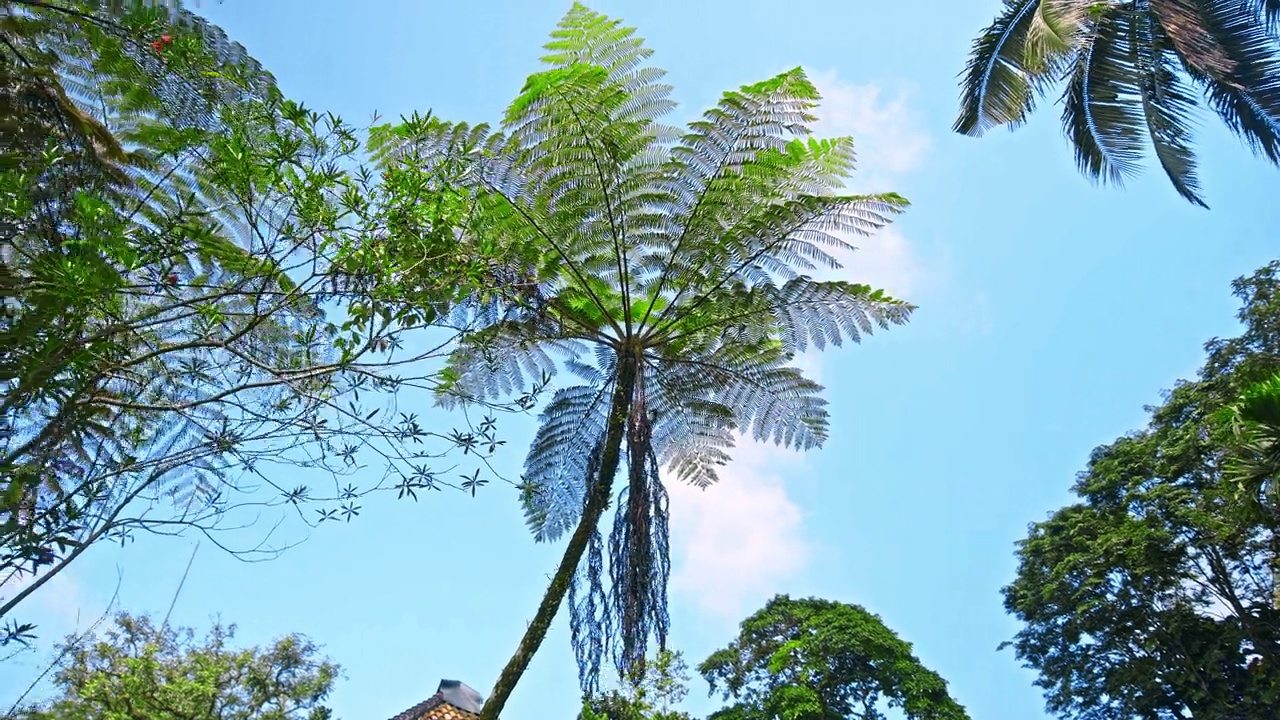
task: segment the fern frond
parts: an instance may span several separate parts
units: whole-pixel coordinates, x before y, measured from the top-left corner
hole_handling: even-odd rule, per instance
[[[596,465],[604,438],[609,388],[580,385],[558,390],[540,415],[540,424],[526,456],[522,498],[527,523],[539,542],[553,542],[573,527],[580,515],[587,483],[593,479],[591,468]]]
[[[668,363],[653,373],[651,400],[653,424],[652,441],[659,465],[673,472],[677,480],[704,488],[718,481],[717,469],[730,461],[729,450],[734,446],[738,420],[733,409],[725,404],[707,399],[713,388],[704,382],[705,376],[697,368]]]
[[[451,353],[447,361],[445,375],[447,381],[436,393],[436,404],[448,408],[456,406],[459,402],[491,400],[523,391],[540,377],[556,373],[557,365],[551,353],[557,351],[574,358],[580,351],[571,338],[562,337],[548,321],[535,315],[524,319],[514,319],[493,323],[467,336],[458,348]]]

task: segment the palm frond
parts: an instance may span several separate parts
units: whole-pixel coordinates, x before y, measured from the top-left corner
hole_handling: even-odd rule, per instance
[[[1275,31],[1280,22],[1280,0],[1249,0],[1248,4],[1252,6],[1253,10],[1258,14],[1272,31]]]
[[[1138,172],[1143,150],[1144,129],[1135,52],[1132,45],[1132,13],[1119,5],[1098,10],[1082,41],[1082,47],[1076,58],[1064,96],[1063,123],[1074,148],[1077,166],[1088,178],[1119,185]]]
[[[1226,476],[1238,484],[1244,497],[1256,511],[1262,512],[1270,504],[1273,511],[1277,508],[1274,495],[1269,499],[1265,496],[1280,491],[1280,375],[1278,374],[1245,388],[1235,403],[1227,407],[1219,414],[1234,430],[1238,442],[1236,447],[1228,456],[1225,465]]]
[[[1221,15],[1208,6],[1225,4],[1202,0],[1147,0],[1147,5],[1177,54],[1188,66],[1208,75],[1221,76],[1228,75],[1236,69],[1236,62],[1220,41],[1211,25],[1214,15]]]
[[[1131,51],[1134,55],[1134,65],[1139,71],[1141,99],[1149,137],[1157,159],[1175,189],[1190,202],[1208,208],[1202,197],[1196,170],[1196,161],[1191,130],[1196,99],[1191,93],[1184,78],[1179,72],[1160,34],[1150,22],[1140,17],[1135,20]]]
[[[954,125],[954,131],[975,137],[998,125],[1021,126],[1034,109],[1036,100],[1053,76],[1072,54],[1075,35],[1079,32],[1082,15],[1078,4],[1067,0],[1006,0],[1004,7],[991,26],[985,29],[974,43],[962,82],[961,111]]]
[[[1280,44],[1274,31],[1234,0],[1202,0],[1200,18],[1207,33],[1226,59],[1219,63],[1202,62],[1197,55],[1188,56],[1179,48],[1179,55],[1191,77],[1206,90],[1210,105],[1228,127],[1244,140],[1249,149],[1275,163],[1280,163]]]
[[[1082,174],[1093,180],[1118,184],[1138,171],[1140,159],[1150,148],[1176,191],[1191,203],[1207,207],[1200,190],[1193,147],[1194,114],[1201,104],[1187,86],[1188,78],[1203,91],[1208,106],[1256,153],[1280,165],[1280,4],[1273,0],[1007,0],[1001,13],[975,42],[964,77],[960,112],[954,130],[976,136],[997,125],[1021,126],[1034,109],[1037,99],[1056,83],[1064,81],[1062,122]]]

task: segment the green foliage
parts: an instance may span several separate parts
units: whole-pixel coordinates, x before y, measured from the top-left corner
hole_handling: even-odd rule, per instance
[[[1258,513],[1280,514],[1280,416],[1280,373],[1266,379],[1245,387],[1236,403],[1223,410],[1218,417],[1230,424],[1235,434],[1233,448],[1226,465],[1226,477],[1238,483],[1243,498]],[[1276,588],[1274,606],[1280,611],[1280,587]]]
[[[1118,184],[1138,171],[1144,155],[1151,151],[1180,195],[1198,205],[1205,206],[1198,178],[1193,133],[1201,95],[1228,128],[1268,161],[1280,164],[1280,99],[1275,78],[1280,76],[1280,5],[1270,0],[1151,0],[1140,2],[1113,0],[1005,0],[1003,11],[975,42],[962,84],[962,104],[955,131],[976,136],[997,125],[1020,126],[1034,110],[1037,101],[1055,87],[1064,84],[1062,125],[1074,148],[1078,167],[1090,178]]]
[[[546,405],[526,462],[522,491],[528,522],[539,541],[573,533],[563,562],[530,630],[485,710],[490,719],[540,640],[572,573],[571,618],[584,689],[592,690],[604,657],[624,674],[644,656],[651,638],[661,646],[666,635],[667,499],[658,468],[670,467],[677,479],[704,486],[715,481],[739,432],[799,448],[818,447],[827,437],[827,417],[819,386],[790,364],[799,350],[840,343],[907,320],[912,306],[862,284],[816,281],[804,273],[840,266],[833,253],[853,250],[848,239],[880,229],[908,204],[897,194],[853,195],[843,189],[854,162],[851,139],[809,140],[818,93],[800,68],[730,92],[683,132],[661,122],[674,106],[661,70],[647,64],[651,51],[623,24],[575,4],[551,36],[545,70],[532,76],[506,113],[500,133],[484,126],[438,123],[433,138],[405,139],[415,121],[379,132],[378,156],[388,162],[415,155],[427,164],[459,163],[479,209],[468,232],[525,251],[512,257],[529,277],[522,293],[468,309],[486,323],[453,353],[442,403],[485,402],[506,396],[563,369],[571,375]],[[625,481],[606,556],[597,521],[613,496],[612,484],[625,456]]]
[[[1273,263],[1234,284],[1244,306],[1239,316],[1246,329],[1240,337],[1208,343],[1209,356],[1196,381],[1180,383],[1152,413],[1148,427],[1095,450],[1074,488],[1080,500],[1036,524],[1019,546],[1018,578],[1004,591],[1006,608],[1026,624],[1011,643],[1020,658],[1037,671],[1051,711],[1064,717],[1094,720],[1199,718],[1224,719],[1264,717],[1280,703],[1280,613],[1273,600],[1280,575],[1280,517],[1272,506],[1260,513],[1256,491],[1244,493],[1230,469],[1236,458],[1250,456],[1249,433],[1241,434],[1233,406],[1244,393],[1245,418],[1253,423],[1267,407],[1251,387],[1273,374],[1280,359],[1279,263]]]
[[[487,482],[476,474],[454,483],[431,470],[434,459],[456,450],[482,458],[500,446],[492,417],[453,431],[429,429],[395,405],[396,389],[436,387],[434,361],[453,336],[470,329],[451,315],[454,307],[507,292],[511,281],[501,244],[461,233],[476,201],[465,187],[455,187],[451,164],[383,163],[379,175],[362,166],[366,146],[356,128],[282,97],[265,73],[217,30],[184,10],[143,2],[83,2],[4,2],[5,55],[0,86],[14,132],[3,135],[14,161],[0,168],[0,298],[0,569],[4,584],[30,578],[23,589],[0,600],[0,618],[12,621],[0,644],[30,634],[9,615],[23,599],[94,544],[138,531],[207,533],[260,517],[264,507],[302,516],[306,524],[358,516],[362,496],[393,488],[403,497],[448,486],[472,491]],[[277,485],[281,466],[333,481],[332,489]],[[360,488],[339,481],[367,462],[387,468],[380,484]],[[258,543],[245,552],[270,555],[282,547]],[[417,329],[435,330],[424,343]]]
[[[737,703],[711,715],[711,720],[838,720],[855,717],[865,720],[883,720],[885,708],[898,708],[910,720],[967,720],[967,714],[947,693],[945,680],[919,663],[910,646],[872,614],[859,606],[818,599],[795,600],[780,595],[742,623],[738,639],[714,653],[697,668],[709,682],[713,693],[718,689]]]
[[[84,641],[72,637],[54,676],[57,695],[40,706],[24,709],[15,720],[329,720],[333,714],[324,704],[340,671],[338,666],[318,656],[319,647],[301,635],[290,635],[261,648],[236,649],[230,645],[236,628],[216,625],[198,642],[192,630],[156,627],[149,618],[120,614],[107,634]]]
[[[680,651],[660,650],[652,659],[648,659],[634,670],[631,677],[622,681],[620,689],[606,691],[589,698],[579,716],[579,720],[690,720],[688,714],[672,709],[687,697],[689,676],[687,666]]]

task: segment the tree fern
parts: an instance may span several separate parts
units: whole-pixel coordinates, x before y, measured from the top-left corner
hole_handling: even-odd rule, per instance
[[[546,44],[548,69],[533,75],[507,110],[501,130],[435,121],[424,134],[421,118],[378,131],[381,162],[456,163],[479,208],[467,232],[521,251],[511,259],[533,279],[526,294],[469,310],[489,326],[467,337],[452,356],[441,403],[481,402],[515,391],[537,373],[567,370],[572,377],[547,404],[525,463],[522,497],[531,529],[542,542],[570,535],[566,553],[522,644],[499,679],[482,716],[495,719],[567,593],[583,689],[593,689],[602,662],[609,659],[624,676],[637,670],[650,640],[665,643],[668,554],[667,499],[660,469],[701,487],[714,482],[739,433],[797,448],[818,447],[829,433],[821,387],[790,365],[798,351],[839,344],[907,320],[912,306],[862,284],[814,281],[805,272],[839,266],[835,253],[853,249],[846,237],[873,233],[907,205],[896,194],[848,195],[842,187],[854,163],[851,140],[808,138],[819,94],[800,68],[730,92],[683,132],[662,124],[673,105],[661,71],[646,64],[650,52],[629,27],[575,4]],[[613,529],[606,537],[596,526],[613,497],[615,476],[625,466]]]

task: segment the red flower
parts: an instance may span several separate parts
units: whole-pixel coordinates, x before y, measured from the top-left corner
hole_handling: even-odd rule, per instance
[[[173,38],[168,35],[162,35],[159,39],[151,42],[151,45],[156,52],[160,53],[173,42]]]
[[[158,40],[151,42],[151,45],[157,53],[161,53],[163,49],[164,45]]]
[[[177,284],[179,278],[176,273],[169,273],[166,278],[168,285],[173,286]]]
[[[172,43],[172,37],[168,35],[162,35],[160,39],[161,43],[166,46]]]

